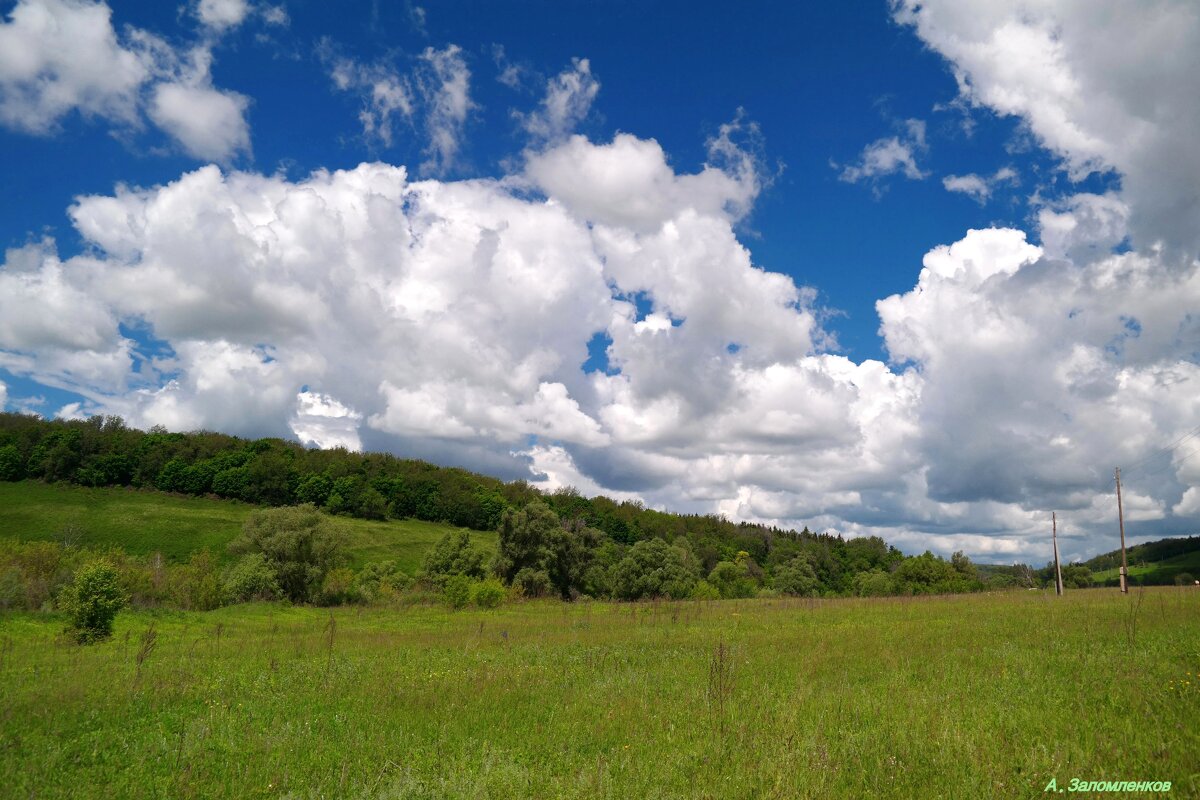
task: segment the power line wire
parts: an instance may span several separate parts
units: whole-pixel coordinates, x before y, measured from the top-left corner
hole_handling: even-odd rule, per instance
[[[1200,434],[1200,424],[1175,439],[1172,443],[1148,455],[1123,470],[1127,476],[1136,472],[1137,469],[1148,462],[1170,453],[1177,449],[1189,439]]]

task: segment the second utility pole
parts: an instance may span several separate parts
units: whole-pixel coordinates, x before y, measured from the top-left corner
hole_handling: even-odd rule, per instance
[[[1063,585],[1060,564],[1059,553],[1057,545],[1056,528],[1056,512],[1052,512],[1053,538],[1053,547],[1056,581],[1056,594],[1059,596],[1063,595]]]
[[[1115,471],[1121,544],[1122,563],[1120,569],[1120,589],[1121,593],[1128,593],[1128,576],[1126,556],[1121,490],[1120,471],[1118,466]]]

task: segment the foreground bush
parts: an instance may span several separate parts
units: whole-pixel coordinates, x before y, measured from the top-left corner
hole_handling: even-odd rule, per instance
[[[273,571],[280,590],[291,602],[302,603],[318,599],[327,574],[345,562],[345,532],[312,504],[299,506],[267,509],[252,513],[246,522],[241,536],[229,544],[230,551],[239,554],[260,553]]]
[[[471,579],[464,575],[452,575],[446,579],[443,589],[443,593],[447,602],[451,607],[456,609],[465,607],[471,601],[472,585]]]
[[[85,566],[77,572],[74,581],[63,589],[60,595],[59,605],[69,616],[71,632],[79,643],[91,643],[108,638],[112,633],[114,619],[119,610],[125,606],[126,598],[120,589],[118,571],[107,561],[96,561]]]
[[[245,556],[226,572],[223,583],[223,596],[226,603],[232,604],[257,600],[276,600],[282,595],[274,571],[262,553],[252,553]]]
[[[499,580],[489,579],[476,584],[472,589],[472,599],[476,605],[482,608],[495,608],[502,603],[507,592],[506,588]]]

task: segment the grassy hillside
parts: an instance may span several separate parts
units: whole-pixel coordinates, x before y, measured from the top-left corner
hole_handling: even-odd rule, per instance
[[[170,560],[183,561],[195,550],[208,547],[227,559],[226,544],[238,535],[245,519],[256,507],[236,501],[185,497],[156,492],[116,488],[93,488],[26,481],[17,483],[0,482],[0,536],[31,540],[61,540],[66,533],[80,544],[97,547],[118,546],[133,554],[160,552]],[[393,559],[409,574],[417,569],[426,550],[454,526],[413,520],[379,522],[348,518],[337,518],[349,533],[351,562],[356,567],[370,561]],[[494,533],[472,532],[472,540],[494,553],[496,538]]]
[[[1154,562],[1138,564],[1131,560],[1129,568],[1130,580],[1135,585],[1168,585],[1173,583],[1176,576],[1182,573],[1189,574],[1200,580],[1200,549]],[[1119,574],[1117,566],[1094,574],[1092,579],[1097,583],[1107,585],[1119,585]]]
[[[1185,572],[1200,579],[1200,536],[1161,539],[1130,546],[1126,552],[1131,582],[1135,585],[1173,585],[1176,576]],[[1097,584],[1114,586],[1119,584],[1119,566],[1121,562],[1121,551],[1117,549],[1094,557],[1086,562],[1085,566],[1092,570],[1094,580]]]
[[[0,743],[0,774],[11,797],[398,798],[895,798],[1040,797],[1052,777],[1063,790],[1072,779],[1172,781],[1169,797],[1200,796],[1200,590],[1168,588],[1127,596],[1105,591],[1078,591],[1058,600],[1045,591],[889,600],[766,600],[627,604],[526,602],[484,612],[418,606],[404,610],[237,606],[206,613],[122,613],[113,640],[87,649],[62,645],[60,620],[31,614],[0,614]],[[157,644],[138,667],[139,646],[153,621]]]

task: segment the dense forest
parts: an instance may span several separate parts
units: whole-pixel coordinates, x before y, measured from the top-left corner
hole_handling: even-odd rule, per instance
[[[679,515],[645,508],[641,503],[583,496],[571,488],[546,494],[522,481],[506,482],[471,472],[383,454],[314,449],[281,439],[248,440],[212,432],[173,433],[157,428],[147,432],[128,427],[117,417],[48,421],[33,415],[0,414],[0,480],[66,482],[90,487],[121,486],[231,499],[266,507],[303,506],[324,512],[311,518],[346,515],[372,519],[411,518],[499,532],[499,551],[490,564],[470,548],[469,536],[450,537],[431,553],[424,574],[410,577],[441,585],[456,574],[475,580],[498,579],[530,596],[641,598],[646,597],[745,597],[763,593],[826,596],[946,593],[1045,584],[1046,574],[1023,566],[979,569],[959,552],[950,561],[929,553],[908,557],[878,537],[844,539],[840,536],[733,522],[714,515]],[[320,586],[290,596],[307,601],[320,596]],[[261,549],[243,551],[244,559],[264,556]],[[1076,585],[1087,585],[1085,569]]]

